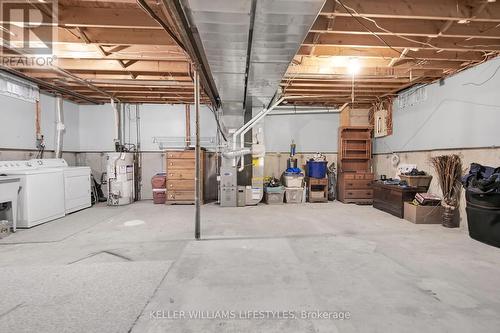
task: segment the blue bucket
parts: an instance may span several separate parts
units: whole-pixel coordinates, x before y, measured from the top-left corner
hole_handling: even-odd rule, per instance
[[[325,178],[327,169],[327,161],[307,161],[308,176],[314,178]]]

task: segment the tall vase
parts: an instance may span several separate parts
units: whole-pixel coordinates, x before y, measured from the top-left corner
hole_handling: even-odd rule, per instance
[[[457,208],[453,206],[448,205],[444,205],[444,209],[442,221],[442,225],[445,227],[450,228],[455,228],[459,227],[459,220],[457,217]]]

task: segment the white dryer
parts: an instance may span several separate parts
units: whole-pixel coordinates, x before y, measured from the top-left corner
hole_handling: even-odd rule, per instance
[[[4,174],[20,178],[20,189],[18,201],[18,205],[17,228],[28,228],[65,216],[64,190],[64,182],[63,171],[61,168],[45,169],[39,169],[29,161],[0,161],[0,174]]]
[[[64,174],[65,210],[66,214],[90,207],[91,205],[91,171],[90,167],[83,166],[81,167],[70,167],[64,159],[34,159],[29,161],[38,168],[43,169],[62,169]]]

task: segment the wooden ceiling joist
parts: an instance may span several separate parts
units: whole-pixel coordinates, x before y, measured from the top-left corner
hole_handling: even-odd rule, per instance
[[[395,34],[403,36],[413,37],[446,38],[460,38],[495,39],[500,40],[498,23],[494,22],[478,22],[474,21],[467,24],[450,24],[454,21],[430,21],[423,24],[422,20],[408,19],[407,20],[379,18],[375,23],[371,21],[362,21],[368,29],[380,36],[390,36]],[[314,24],[310,32],[315,33],[338,34],[369,35],[371,32],[361,25],[352,17],[337,17],[333,28],[329,29],[330,19],[324,16],[320,16]],[[443,33],[441,27],[447,23],[452,25]]]
[[[355,10],[354,15],[359,17],[364,16],[374,18],[389,18],[406,19],[458,21],[466,19],[471,21],[490,22],[495,22],[500,23],[500,3],[496,2],[492,2],[478,14],[474,9],[486,2],[483,0],[461,1],[451,0],[421,0],[417,1],[407,0],[390,1],[370,0],[341,0],[347,7]],[[326,9],[319,14],[322,16],[331,16],[336,17],[341,16],[348,17],[352,16],[341,6],[337,6],[335,12],[331,12]]]
[[[83,99],[78,100],[78,96],[88,96],[89,100],[98,101],[109,101],[109,96],[99,95],[95,90],[102,90],[124,101],[148,101],[162,103],[192,103],[194,99],[191,60],[179,45],[177,37],[172,35],[155,19],[140,6],[136,0],[105,0],[101,1],[81,0],[58,0],[57,38],[51,43],[57,60],[53,67],[35,67],[20,63],[11,63],[12,69],[35,79],[50,82],[51,86],[74,91],[78,95],[70,97],[77,102],[89,102]],[[161,5],[153,1],[147,0],[149,7],[153,8],[156,16],[162,22],[173,22],[166,11],[161,10]],[[34,34],[50,31],[51,26],[43,25],[31,29]],[[2,48],[3,55],[7,57],[19,57],[16,52]],[[15,34],[11,39],[12,43],[21,43],[20,34]],[[207,102],[207,96],[202,92],[203,102]],[[45,15],[51,15],[50,11]]]
[[[288,103],[300,105],[344,103],[351,100],[350,91],[354,80],[346,63],[353,59],[359,61],[361,68],[354,78],[356,103],[367,103],[416,83],[429,82],[481,62],[500,53],[500,1],[474,0],[327,0],[280,85],[286,94],[295,96]],[[140,7],[137,0],[59,0],[58,37],[53,44],[54,52],[58,59],[57,66],[74,77],[70,78],[49,68],[34,68],[20,64],[12,68],[38,80],[50,83],[44,89],[59,87],[74,89],[77,94],[71,98],[78,101],[78,96],[92,96],[91,100],[106,101],[107,97],[101,96],[84,84],[85,82],[128,101],[145,101],[163,103],[190,103],[193,92],[191,62],[187,52],[196,59],[200,56],[191,48],[180,48],[179,41],[188,41],[190,32],[184,27],[173,3],[165,1],[144,0],[152,12]],[[226,52],[225,45],[233,41],[229,38],[225,42],[205,46],[214,55]],[[43,25],[32,30],[45,33],[50,32],[50,26]],[[211,102],[214,103],[212,81],[205,79],[210,89]],[[15,57],[19,55],[2,48],[3,55]],[[244,61],[246,55],[234,53]]]
[[[500,1],[472,0],[463,1],[448,0],[328,0],[311,28],[281,84],[285,95],[298,94],[313,96],[293,99],[290,104],[305,105],[316,102],[321,104],[329,96],[328,104],[336,101],[340,103],[351,102],[352,96],[346,93],[354,86],[355,102],[360,98],[362,103],[392,94],[418,83],[430,82],[482,62],[500,54]],[[359,71],[353,76],[349,62],[356,61]],[[316,96],[323,93],[327,96]],[[338,97],[345,95],[344,99]]]

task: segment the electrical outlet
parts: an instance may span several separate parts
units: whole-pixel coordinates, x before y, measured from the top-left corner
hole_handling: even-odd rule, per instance
[[[38,134],[36,140],[36,148],[40,150],[45,148],[45,145],[44,136],[40,134]]]

